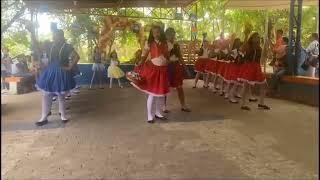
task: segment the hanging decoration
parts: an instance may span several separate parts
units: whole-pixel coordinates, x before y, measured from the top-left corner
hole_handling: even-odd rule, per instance
[[[103,25],[101,29],[101,31],[99,35],[99,41],[98,46],[101,50],[105,50],[110,43],[112,39],[112,34],[113,36],[114,31],[119,30],[123,31],[124,30],[129,30],[136,34],[137,39],[141,48],[143,48],[145,39],[144,34],[144,29],[140,23],[134,20],[130,20],[127,18],[122,17],[118,17],[106,16],[104,19]]]

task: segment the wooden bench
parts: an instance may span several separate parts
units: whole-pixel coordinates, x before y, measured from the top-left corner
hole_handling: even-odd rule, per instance
[[[298,84],[310,85],[315,86],[319,85],[319,78],[308,77],[304,76],[283,76],[281,80],[285,82],[293,83]]]
[[[312,85],[317,86],[315,85],[319,85],[319,78],[316,78],[304,76],[292,76],[286,75],[284,76],[280,79],[284,82],[292,83],[297,84]],[[272,75],[271,73],[266,73],[266,78],[270,79]]]
[[[5,77],[5,82],[9,83],[9,93],[12,94],[19,94],[28,92],[33,90],[31,89],[33,88],[30,88],[32,86],[31,83],[29,88],[29,83],[28,83],[27,87],[26,84],[22,82],[24,82],[24,77],[15,76]]]

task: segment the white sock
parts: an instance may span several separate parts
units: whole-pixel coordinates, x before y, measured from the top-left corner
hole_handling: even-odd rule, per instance
[[[164,102],[164,97],[157,97],[156,100],[156,114],[155,112],[156,116],[160,117],[164,117],[163,116],[161,113],[161,109],[163,108]]]
[[[110,78],[110,81],[109,88],[112,88],[112,84],[113,78]]]
[[[59,111],[61,115],[61,120],[67,120],[66,116],[65,115],[65,95],[58,95],[59,107]]]
[[[51,109],[52,103],[52,95],[47,94],[43,93],[42,100],[42,115],[40,120],[38,121],[40,122],[46,120],[49,113]]]
[[[154,96],[150,95],[148,95],[147,104],[147,117],[148,115],[147,120],[149,121],[153,120],[152,109],[153,102]]]

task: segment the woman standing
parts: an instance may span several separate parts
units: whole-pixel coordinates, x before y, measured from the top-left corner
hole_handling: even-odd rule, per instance
[[[42,115],[40,120],[35,124],[39,127],[48,123],[47,116],[49,115],[52,104],[52,96],[57,94],[59,102],[59,111],[62,122],[64,123],[68,122],[65,112],[65,94],[75,87],[75,81],[73,75],[72,68],[76,65],[79,60],[79,55],[75,51],[71,45],[66,43],[64,36],[64,32],[61,30],[57,30],[53,32],[53,43],[50,49],[49,54],[49,63],[47,67],[45,67],[43,71],[40,75],[38,80],[36,84],[37,88],[43,93],[42,100]]]
[[[169,55],[168,74],[170,87],[175,88],[176,88],[181,106],[181,111],[188,112],[190,112],[190,109],[186,106],[184,93],[182,85],[183,85],[184,73],[184,62],[181,53],[180,49],[179,44],[178,44],[174,42],[175,38],[175,30],[172,28],[168,28],[165,33],[166,35],[168,47]],[[163,112],[167,113],[169,112],[166,107],[167,103],[167,96],[165,96],[165,101],[164,105]]]

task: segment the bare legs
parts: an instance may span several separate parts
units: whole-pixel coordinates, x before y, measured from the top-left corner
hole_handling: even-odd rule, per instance
[[[122,87],[120,78],[117,78],[118,84],[120,88],[123,88],[123,85]],[[112,88],[113,80],[113,78],[110,78],[109,87],[110,88]]]
[[[98,80],[97,81],[96,80],[97,84],[99,84],[99,88],[103,88],[104,83],[103,82],[103,72],[101,71],[94,71],[93,74],[90,85],[90,89],[91,89],[94,81],[97,75]]]
[[[184,91],[182,87],[177,87],[176,89],[178,94],[179,102],[180,100],[181,110],[186,112],[190,112],[190,110],[187,106],[185,102],[185,98]],[[168,113],[169,111],[167,109],[167,98],[169,97],[165,96],[164,98],[164,102],[163,111],[164,112]]]

